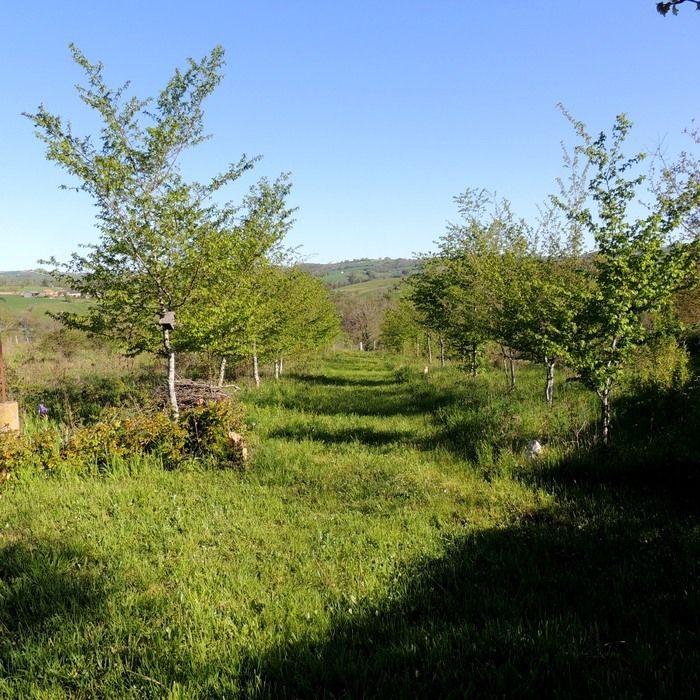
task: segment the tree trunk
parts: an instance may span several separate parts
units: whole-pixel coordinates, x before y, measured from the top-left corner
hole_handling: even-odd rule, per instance
[[[439,336],[440,358],[440,366],[444,368],[445,366],[445,344],[444,339],[442,335]]]
[[[420,357],[420,341],[418,337],[416,337],[415,343],[415,347],[416,357]]]
[[[502,345],[501,348],[504,360],[504,368],[509,386],[510,391],[514,390],[516,386],[516,367],[512,349]]]
[[[253,347],[253,375],[256,387],[260,387],[260,379],[258,359],[256,345],[254,342]]]
[[[470,374],[472,378],[476,378],[477,374],[477,346],[475,342],[471,347],[470,352]]]
[[[227,361],[227,357],[222,357],[221,360],[219,372],[218,385],[219,388],[223,387],[225,379],[225,374]]]
[[[175,386],[175,354],[170,341],[170,330],[163,326],[163,343],[164,349],[168,362],[168,393],[172,417],[176,422],[179,418],[179,410]]]
[[[432,352],[432,342],[431,335],[427,333],[427,342],[428,360],[428,364],[432,364],[433,359]]]
[[[609,380],[606,380],[603,388],[599,395],[601,402],[602,444],[607,446],[609,441],[610,423],[610,396],[611,384]]]
[[[279,362],[279,368],[280,376],[283,374],[284,370],[284,362],[282,357],[280,355]]]
[[[556,360],[552,358],[545,357],[546,376],[545,397],[548,404],[551,407],[553,403],[554,377],[554,372]]]
[[[282,362],[278,359],[274,359],[274,374],[275,380],[279,380],[281,372],[280,366]]]

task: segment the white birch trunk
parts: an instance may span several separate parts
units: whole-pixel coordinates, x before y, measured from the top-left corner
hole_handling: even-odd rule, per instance
[[[176,369],[175,354],[172,348],[170,340],[170,332],[167,328],[163,328],[163,343],[165,352],[168,362],[168,393],[172,417],[176,422],[179,418],[179,409],[177,399],[175,384]]]
[[[260,387],[260,379],[258,359],[256,345],[254,342],[253,347],[253,375],[256,387]]]
[[[221,360],[219,372],[218,385],[219,388],[223,387],[225,379],[225,374],[227,362],[227,358],[222,356]]]
[[[556,360],[551,358],[545,357],[546,376],[545,397],[548,404],[551,407],[553,403],[554,379],[554,372]]]

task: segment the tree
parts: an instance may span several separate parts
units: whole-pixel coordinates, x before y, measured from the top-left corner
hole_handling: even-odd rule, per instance
[[[202,103],[222,79],[223,51],[219,46],[200,61],[189,60],[186,70],[176,72],[155,100],[124,97],[128,84],[113,90],[104,82],[101,63],[93,64],[72,44],[73,59],[86,73],[87,85],[76,88],[83,102],[100,116],[103,125],[97,138],[75,136],[70,124],[41,106],[29,117],[35,125],[38,137],[46,143],[46,156],[79,180],[79,189],[89,194],[96,205],[100,239],[83,254],[75,253],[67,264],[54,263],[54,275],[64,284],[78,290],[93,301],[85,317],[68,312],[58,316],[66,324],[96,334],[106,334],[121,339],[129,353],[158,352],[158,334],[162,353],[167,357],[170,406],[175,419],[179,415],[175,387],[175,351],[172,339],[174,316],[190,302],[195,289],[202,288],[217,275],[217,266],[212,264],[212,239],[235,228],[236,207],[217,205],[213,199],[217,192],[253,166],[255,160],[244,157],[207,183],[185,182],[178,165],[183,153],[205,140]]]
[[[283,261],[283,252],[278,248],[292,223],[292,211],[285,202],[291,187],[287,174],[270,183],[264,178],[251,188],[243,203],[240,215],[235,225],[220,228],[207,240],[211,251],[206,257],[216,274],[209,275],[193,290],[190,302],[184,307],[180,316],[180,346],[183,350],[212,352],[221,358],[220,383],[223,383],[227,360],[254,356],[253,348],[262,331],[267,325],[268,307],[272,293],[269,281],[274,262]]]
[[[512,312],[510,323],[510,342],[524,357],[544,364],[546,374],[544,396],[548,404],[552,405],[554,394],[554,374],[557,363],[570,363],[570,349],[578,331],[577,323],[582,291],[581,286],[583,281],[575,264],[575,259],[531,256],[522,261],[518,271],[518,304],[509,306],[506,310]]]
[[[439,258],[426,259],[420,271],[408,278],[409,290],[408,298],[412,303],[420,324],[437,335],[440,349],[440,363],[444,368],[446,356],[446,340],[454,323],[453,314],[451,279],[445,262]],[[417,320],[411,319],[414,325]]]
[[[603,132],[595,139],[589,135],[584,125],[567,115],[582,142],[576,149],[588,159],[593,173],[588,188],[592,201],[591,205],[567,210],[570,218],[580,223],[591,233],[596,245],[588,294],[583,301],[578,320],[578,333],[571,350],[571,358],[583,381],[597,393],[601,403],[602,439],[607,445],[610,428],[610,394],[614,383],[634,349],[648,338],[648,330],[643,317],[657,312],[670,302],[673,292],[686,282],[696,262],[696,246],[672,242],[671,237],[686,216],[700,201],[700,187],[693,181],[675,196],[659,196],[646,216],[634,218],[630,210],[645,176],[633,174],[635,166],[644,158],[644,153],[626,157],[621,149],[632,125],[624,114],[617,117],[610,138]]]
[[[392,307],[387,310],[381,323],[380,338],[383,347],[392,352],[399,354],[404,353],[408,344],[413,343],[420,333],[420,327],[418,322],[416,309],[409,298],[402,297]]]
[[[469,189],[455,198],[461,218],[459,223],[449,224],[446,235],[441,238],[439,258],[444,278],[441,283],[449,298],[449,318],[447,325],[451,346],[468,360],[471,376],[476,375],[479,348],[488,340],[496,340],[502,344],[505,359],[510,363],[511,385],[515,379],[512,334],[505,310],[507,305],[516,303],[514,296],[519,294],[518,287],[510,286],[515,283],[515,252],[524,246],[524,223],[513,216],[508,202],[485,190]]]
[[[518,303],[508,305],[505,316],[509,321],[514,346],[528,358],[545,364],[545,399],[551,407],[554,395],[554,374],[557,363],[570,363],[570,349],[578,332],[577,321],[584,292],[585,278],[581,273],[585,266],[582,254],[583,232],[581,223],[574,219],[564,220],[562,209],[578,210],[586,200],[587,167],[581,167],[579,153],[571,154],[563,147],[564,166],[568,172],[567,178],[557,178],[558,192],[540,210],[538,225],[533,231],[525,253],[518,261]]]
[[[679,11],[677,7],[687,1],[695,5],[696,10],[700,10],[700,0],[673,0],[666,2],[657,2],[656,7],[657,11],[663,16],[666,16],[670,10],[672,14],[677,15]]]
[[[657,196],[668,197],[677,197],[690,187],[700,187],[700,157],[692,150],[683,150],[675,161],[671,163],[667,162],[659,148],[654,158],[660,165],[658,176],[653,184],[653,190]],[[700,207],[696,206],[689,211],[684,217],[681,224],[681,230],[683,237],[693,240],[700,237]],[[700,145],[700,128],[686,129],[686,134],[690,139],[696,151]]]
[[[317,350],[334,339],[340,330],[337,312],[323,283],[297,267],[287,268],[277,267],[271,279],[270,301],[266,327],[263,334],[262,347],[264,354],[273,359],[276,379],[282,374],[283,361],[286,356]]]
[[[374,346],[380,335],[381,324],[385,313],[390,304],[387,298],[363,298],[347,295],[336,294],[335,298],[341,315],[341,326],[353,343],[361,350],[368,350]]]

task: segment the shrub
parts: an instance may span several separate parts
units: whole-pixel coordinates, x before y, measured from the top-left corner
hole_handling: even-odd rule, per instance
[[[185,452],[195,457],[209,458],[221,466],[243,466],[246,456],[245,444],[232,436],[236,435],[239,439],[243,432],[243,411],[240,405],[231,401],[208,402],[181,412],[180,422],[185,432]]]
[[[173,468],[183,456],[186,434],[184,429],[163,413],[154,412],[130,414],[118,409],[108,409],[103,414],[101,420],[92,425],[83,427],[73,432],[61,454],[65,461],[106,469],[115,457],[122,457],[152,454],[162,459],[165,467]]]
[[[24,438],[26,446],[25,461],[34,467],[52,470],[56,469],[61,463],[61,451],[62,437],[60,429],[57,425],[43,421],[30,432],[26,433]]]
[[[5,481],[8,475],[16,464],[24,461],[28,453],[27,446],[25,442],[18,433],[8,432],[0,433],[0,476],[0,481]]]
[[[622,388],[624,393],[632,394],[651,391],[660,393],[680,389],[688,380],[690,375],[688,352],[671,336],[656,339],[651,343],[636,348],[633,356],[622,376]]]
[[[192,459],[199,461],[205,465],[228,466],[242,466],[247,456],[247,448],[242,436],[243,416],[241,407],[230,400],[193,407],[182,412],[180,422],[176,423],[165,413],[157,411],[136,411],[123,408],[105,408],[96,422],[70,430],[51,420],[44,421],[28,417],[23,434],[0,434],[0,484],[17,467],[53,470],[60,468],[83,472],[112,470],[114,465],[148,455],[160,460],[165,468],[174,468]]]

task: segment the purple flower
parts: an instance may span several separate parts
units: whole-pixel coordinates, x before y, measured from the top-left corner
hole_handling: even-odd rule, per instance
[[[44,418],[48,417],[49,410],[48,409],[43,403],[40,403],[38,407],[38,413],[39,417]]]

